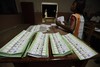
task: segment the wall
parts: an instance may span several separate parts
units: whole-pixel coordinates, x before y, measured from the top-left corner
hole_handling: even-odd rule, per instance
[[[59,15],[67,15],[65,17],[69,15],[69,14],[66,13],[71,13],[70,8],[71,5],[74,0],[16,0],[17,8],[19,13],[21,13],[20,1],[21,2],[33,2],[34,4],[34,12],[36,13],[34,13],[36,25],[39,21],[40,23],[42,21],[41,17],[42,19],[41,13],[42,15],[41,10],[41,3],[44,2],[54,2],[58,3],[58,9]],[[87,12],[88,16],[89,15],[98,11],[100,11],[99,5],[100,1],[100,0],[86,0],[86,7],[84,11]]]
[[[16,0],[16,1],[18,12],[21,12],[20,3],[21,2],[33,2],[34,4],[34,8],[35,12],[41,12],[41,3],[44,2],[54,2],[58,3],[59,8],[59,12],[71,12],[70,9],[70,7],[72,3],[74,0]],[[86,0],[86,7],[85,11],[88,12],[93,13],[99,11],[100,11],[99,4],[100,6],[100,0]]]
[[[18,25],[19,24],[25,23],[24,22],[21,15],[19,14],[13,14],[11,15],[0,15],[0,23],[1,21],[0,26],[0,33],[1,31],[2,30]]]
[[[89,14],[95,13],[96,12],[100,12],[100,0],[86,0],[86,6],[85,11]]]
[[[41,3],[44,2],[53,2],[58,3],[58,6],[59,16],[62,15],[67,16],[69,14],[66,14],[72,12],[70,11],[70,7],[72,3],[74,0],[16,0],[17,8],[19,13],[21,13],[20,1],[21,2],[33,2],[34,6],[34,13],[35,11],[34,16],[35,20],[35,24],[41,23],[42,21],[42,14],[41,11],[42,13],[41,8]]]
[[[20,6],[20,2],[33,2],[34,4],[34,11],[37,12],[41,12],[41,3],[44,2],[54,2],[58,3],[58,8],[59,6],[58,11],[61,12],[70,12],[70,6],[74,0],[16,0],[16,1],[18,12],[21,12],[20,8],[19,4]]]

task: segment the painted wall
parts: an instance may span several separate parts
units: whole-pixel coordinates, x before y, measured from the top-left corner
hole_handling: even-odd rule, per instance
[[[21,2],[33,2],[34,4],[34,12],[41,12],[41,3],[44,2],[54,2],[58,3],[58,11],[61,12],[71,12],[70,9],[70,7],[72,3],[74,0],[16,0],[16,1],[18,12],[21,12],[20,3]],[[100,11],[99,4],[100,6],[100,0],[86,0],[86,7],[85,11],[89,13],[93,13],[99,11]]]
[[[86,6],[85,10],[86,12],[91,14],[92,13],[98,12],[99,11],[100,13],[100,0],[86,0]]]
[[[37,12],[41,12],[41,3],[44,2],[53,2],[58,3],[58,11],[61,12],[70,12],[70,7],[72,3],[74,0],[16,0],[16,1],[18,12],[21,12],[20,3],[21,2],[33,2],[34,4],[34,11]]]

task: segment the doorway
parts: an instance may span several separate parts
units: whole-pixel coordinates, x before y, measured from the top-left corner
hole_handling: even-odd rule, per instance
[[[57,16],[58,10],[58,4],[56,3],[54,3],[42,2],[42,22],[54,22],[54,20]]]

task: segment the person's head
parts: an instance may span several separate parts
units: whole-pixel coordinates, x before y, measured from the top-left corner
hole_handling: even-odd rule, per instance
[[[84,10],[85,6],[85,0],[76,0],[72,3],[71,7],[71,11],[75,13],[79,13],[82,14]]]

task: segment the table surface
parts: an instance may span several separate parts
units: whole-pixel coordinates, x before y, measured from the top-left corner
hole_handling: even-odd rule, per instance
[[[67,61],[65,60],[71,61],[69,60],[73,61],[71,60],[75,61],[76,60],[80,61],[76,55],[74,54],[67,55],[62,57],[53,57],[50,44],[49,45],[49,57],[47,58],[41,58],[29,57],[29,56],[22,58],[7,58],[9,57],[4,58],[0,58],[0,62],[16,62],[14,63],[19,62],[35,62],[42,61],[40,62],[49,61],[56,61],[57,59],[57,61],[61,60],[59,61],[63,60]],[[20,32],[23,30],[27,29],[30,25],[28,24],[21,24],[16,26],[15,26],[1,32],[0,31],[0,36],[1,40],[0,41],[0,48],[3,46],[10,40]],[[63,34],[61,35],[66,34],[68,33],[56,27],[52,27],[49,29],[51,30],[47,32],[52,33],[60,32],[60,34]]]

